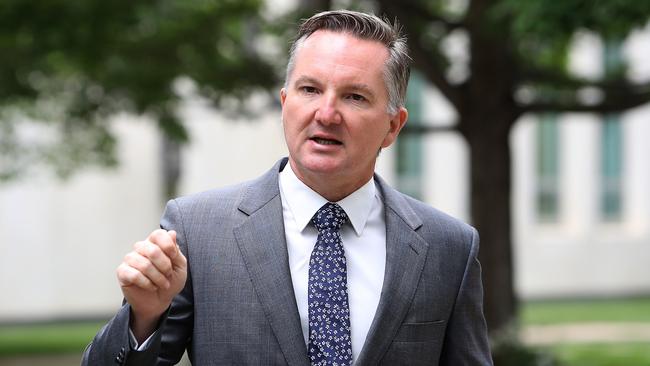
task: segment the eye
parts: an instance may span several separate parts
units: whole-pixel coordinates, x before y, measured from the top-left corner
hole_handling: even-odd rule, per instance
[[[299,88],[302,91],[307,94],[312,94],[317,93],[317,89],[315,87],[311,86],[303,86]]]
[[[353,93],[348,96],[348,100],[349,99],[360,102],[366,101],[367,99],[363,96],[362,95]]]

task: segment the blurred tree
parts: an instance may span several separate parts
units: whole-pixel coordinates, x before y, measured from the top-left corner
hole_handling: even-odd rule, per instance
[[[107,117],[122,111],[153,117],[165,133],[167,178],[166,194],[172,195],[178,171],[178,144],[189,138],[175,111],[181,97],[174,86],[183,76],[193,80],[197,93],[220,106],[225,96],[242,99],[258,88],[269,88],[283,73],[259,57],[256,39],[260,32],[260,0],[243,0],[43,1],[3,0],[0,7],[0,180],[16,177],[33,161],[45,160],[51,162],[63,176],[86,164],[114,165],[114,140]],[[378,12],[400,19],[406,31],[416,66],[441,92],[458,112],[458,122],[451,129],[458,131],[469,144],[471,164],[471,219],[482,235],[481,259],[484,269],[486,317],[493,334],[513,323],[517,312],[513,286],[511,234],[511,156],[508,139],[515,122],[525,113],[576,111],[613,112],[635,107],[650,100],[650,84],[636,85],[627,80],[623,69],[600,80],[585,80],[567,73],[567,49],[575,32],[586,28],[611,39],[623,39],[632,28],[646,24],[650,14],[650,2],[630,0],[564,0],[558,3],[541,0],[409,0],[398,2],[389,0],[357,1],[351,5],[377,7]],[[467,64],[452,63],[444,48],[451,36],[467,40]],[[54,135],[37,141],[28,131],[18,131],[25,120],[45,123]],[[329,7],[332,1],[302,0],[304,8],[317,9]],[[424,125],[410,131],[418,134],[436,129]],[[595,91],[599,99],[584,98],[585,91]]]
[[[446,98],[458,113],[457,123],[448,129],[458,131],[469,145],[471,172],[471,220],[481,233],[482,248],[480,254],[484,272],[486,318],[492,335],[499,335],[516,321],[516,299],[514,294],[511,234],[511,152],[509,146],[509,133],[521,115],[528,113],[577,111],[602,113],[626,110],[650,101],[650,83],[639,85],[626,79],[624,70],[609,73],[599,80],[587,80],[572,75],[567,71],[568,47],[577,31],[586,30],[596,32],[606,39],[623,39],[633,28],[645,25],[650,18],[650,2],[631,0],[602,1],[584,0],[547,1],[543,0],[470,0],[406,1],[376,0],[380,12],[399,19],[408,35],[415,66]],[[445,50],[446,43],[451,37],[465,41],[467,62],[453,62]],[[419,126],[410,130],[404,132],[419,133],[434,131],[436,127]],[[596,98],[585,98],[585,94],[596,95]]]
[[[181,99],[177,83],[184,78],[192,79],[195,93],[221,106],[223,101],[242,100],[253,92],[276,84],[278,72],[258,54],[257,37],[263,24],[260,12],[262,0],[219,0],[71,1],[55,0],[45,1],[3,0],[0,4],[0,159],[0,180],[14,178],[25,173],[29,166],[42,161],[49,163],[61,176],[67,176],[80,167],[91,164],[112,165],[116,163],[114,154],[115,138],[109,125],[109,117],[118,112],[127,112],[150,117],[157,122],[164,134],[163,148],[166,194],[173,195],[178,174],[178,145],[189,138],[175,110]],[[26,124],[46,129],[51,135],[31,134]]]

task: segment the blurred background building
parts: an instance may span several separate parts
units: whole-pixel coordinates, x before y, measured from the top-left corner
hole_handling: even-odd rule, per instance
[[[650,293],[650,268],[647,264],[650,257],[650,143],[650,104],[622,114],[599,115],[580,113],[549,114],[524,116],[511,135],[511,147],[513,154],[513,226],[516,290],[521,299],[578,298],[593,298],[646,295]],[[397,173],[394,178],[402,190],[469,222],[467,150],[462,139],[454,133],[434,133],[425,137],[401,135],[393,168]],[[584,33],[575,38],[570,58],[570,72],[589,78],[597,78],[621,62],[623,56],[629,60],[629,73],[633,80],[644,80],[650,76],[650,33],[648,29],[633,34],[625,43],[607,44],[592,34]],[[409,89],[410,118],[426,120],[446,115],[453,122],[453,110],[445,106],[435,90],[422,85],[416,76]]]
[[[516,290],[523,299],[628,296],[650,294],[650,163],[650,104],[623,114],[600,116],[588,114],[552,114],[524,117],[510,136],[514,159],[513,196]],[[114,125],[118,140],[119,167],[110,170],[86,169],[65,182],[44,173],[0,185],[0,294],[0,321],[101,317],[114,313],[122,298],[113,272],[131,246],[155,228],[164,207],[161,159],[162,144],[158,129],[146,119],[119,114]],[[188,123],[191,142],[182,152],[180,195],[252,179],[267,170],[279,157],[286,155],[278,105],[271,102],[260,103],[267,111],[254,117],[237,118],[216,112],[199,98],[191,97],[191,81],[179,83],[188,93],[180,114]],[[461,219],[470,221],[468,202],[468,154],[462,138],[450,131],[422,135],[406,134],[380,157],[378,170],[391,184]],[[575,39],[569,63],[573,73],[590,77],[601,75],[624,54],[629,60],[630,78],[643,80],[650,77],[650,28],[619,44],[606,44],[588,32]],[[442,125],[454,122],[454,111],[416,71],[412,77],[408,98],[411,124],[430,122]]]

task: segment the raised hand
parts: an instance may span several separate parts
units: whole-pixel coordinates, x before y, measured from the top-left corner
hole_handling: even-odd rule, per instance
[[[117,269],[117,277],[124,296],[131,307],[131,329],[140,343],[153,333],[161,315],[166,311],[173,299],[184,287],[187,276],[187,261],[176,243],[176,232],[159,229],[152,232],[146,240],[135,243],[132,251],[127,254]]]

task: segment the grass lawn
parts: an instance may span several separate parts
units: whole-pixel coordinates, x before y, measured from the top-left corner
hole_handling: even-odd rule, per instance
[[[650,342],[646,343],[628,343],[614,344],[610,343],[602,344],[582,344],[560,345],[554,346],[550,348],[551,352],[558,358],[562,365],[571,366],[650,366]]]
[[[638,298],[636,299],[580,300],[570,301],[539,301],[524,303],[521,307],[521,325],[548,325],[568,323],[611,322],[650,323],[650,298]],[[555,355],[562,365],[567,366],[650,366],[650,341],[646,343],[560,344],[543,348]]]
[[[636,299],[587,300],[573,301],[540,301],[523,303],[521,309],[521,323],[524,325],[539,325],[569,323],[590,322],[641,322],[650,323],[650,298],[640,298]]]
[[[90,323],[67,323],[36,325],[28,325],[0,326],[0,357],[13,355],[28,354],[81,353],[104,323],[94,322]]]

